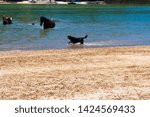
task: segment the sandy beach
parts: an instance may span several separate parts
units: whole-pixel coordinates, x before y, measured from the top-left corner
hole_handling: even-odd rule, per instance
[[[137,47],[123,47],[101,48],[72,49],[52,50],[30,51],[1,51],[0,54],[0,99],[14,99],[12,100],[21,99],[57,99],[106,99],[104,100],[113,99],[117,100],[130,99],[142,100],[145,99],[150,99],[150,46],[141,46]]]

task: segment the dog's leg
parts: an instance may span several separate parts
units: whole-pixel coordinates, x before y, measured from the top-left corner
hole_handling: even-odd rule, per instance
[[[81,44],[83,45],[84,44],[84,40],[82,39],[80,43]]]
[[[73,42],[69,41],[68,44],[71,44]]]

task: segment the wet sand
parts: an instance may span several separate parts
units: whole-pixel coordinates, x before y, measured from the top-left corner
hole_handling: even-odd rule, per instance
[[[72,49],[52,50],[30,51],[9,51],[5,52],[1,51],[0,54],[0,99],[14,99],[12,100],[21,99],[84,99],[106,99],[104,100],[113,99],[117,100],[123,99],[128,100],[135,99],[137,100],[150,99],[150,46],[140,46],[138,47],[123,47],[101,48]]]

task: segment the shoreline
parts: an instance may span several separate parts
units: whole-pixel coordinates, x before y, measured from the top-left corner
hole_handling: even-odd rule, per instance
[[[93,46],[79,45],[75,44],[75,45],[68,46],[64,48],[45,48],[31,49],[33,48],[24,49],[20,48],[16,49],[10,49],[6,48],[8,49],[0,48],[3,50],[0,50],[0,54],[2,52],[11,52],[15,51],[13,52],[17,51],[15,52],[20,51],[21,53],[21,51],[25,52],[23,51],[48,51],[53,50],[51,51],[64,50],[76,50],[80,49],[78,50],[82,49],[80,50],[85,49],[101,49],[99,48],[104,49],[119,48],[126,48],[130,47],[128,48],[133,47],[146,47],[150,46],[150,45],[125,45],[127,46],[122,45],[118,46],[119,45],[113,46]]]
[[[0,1],[0,5],[3,4],[25,4],[23,5],[28,4],[32,4],[32,5],[36,4],[34,5],[39,4],[51,4],[58,5],[56,4],[63,5],[68,5],[66,4],[70,5],[67,3],[71,3],[69,2],[58,1],[56,2],[57,1],[53,2],[49,3],[51,2],[32,2],[28,1],[16,2],[12,2]],[[86,5],[90,4],[105,5],[140,5],[141,6],[146,5],[150,5],[150,3],[106,3],[102,1],[98,2],[88,2],[84,1],[86,2],[82,1],[84,2],[74,2],[78,5]]]
[[[63,5],[68,4],[72,2],[70,2],[56,1],[54,2],[32,2],[28,1],[14,2],[9,2],[1,1],[0,4],[58,4],[62,5],[65,4]],[[85,1],[87,2],[74,2],[74,4],[78,4],[82,5],[93,4],[106,5],[106,3],[102,1],[100,2],[91,2]]]
[[[90,49],[105,49],[120,48],[130,48],[134,47],[132,48],[137,47],[149,47],[150,45],[133,45],[119,46],[92,46],[94,47],[90,46],[86,47],[87,46],[75,45],[71,45],[73,46],[69,46],[65,48],[47,48],[41,49],[43,48],[39,49],[41,48],[37,49],[29,49],[31,48],[27,49],[4,49],[0,50],[0,53],[6,52],[10,53],[8,52],[31,52],[29,51],[33,52],[36,51],[34,52],[39,51],[39,52],[42,51],[54,51],[61,50],[59,51],[63,50],[61,51],[65,50],[63,51],[68,50],[75,50]]]
[[[150,99],[150,91],[149,93],[150,85],[150,75],[149,71],[150,67],[150,46],[128,46],[126,47],[120,47],[98,48],[71,49],[40,50],[34,51],[10,51],[0,52],[0,94],[1,92],[0,99],[10,99],[14,100],[21,99],[40,99],[44,100],[53,99],[85,99],[124,100],[145,100]]]

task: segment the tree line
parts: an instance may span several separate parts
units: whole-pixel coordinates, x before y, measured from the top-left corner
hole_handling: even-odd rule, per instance
[[[145,4],[150,3],[150,0],[88,0],[91,1],[104,1],[109,4],[110,3],[123,3],[124,4],[128,3],[132,3]],[[15,1],[13,2],[18,1],[24,1],[22,0],[2,0],[5,1]],[[89,1],[87,0],[76,0],[78,1]],[[65,0],[59,0],[61,1],[67,1]],[[57,1],[58,1],[58,0],[57,0]],[[75,0],[74,0],[74,1],[75,1]]]
[[[136,3],[143,4],[150,3],[150,0],[103,0],[107,3]]]

